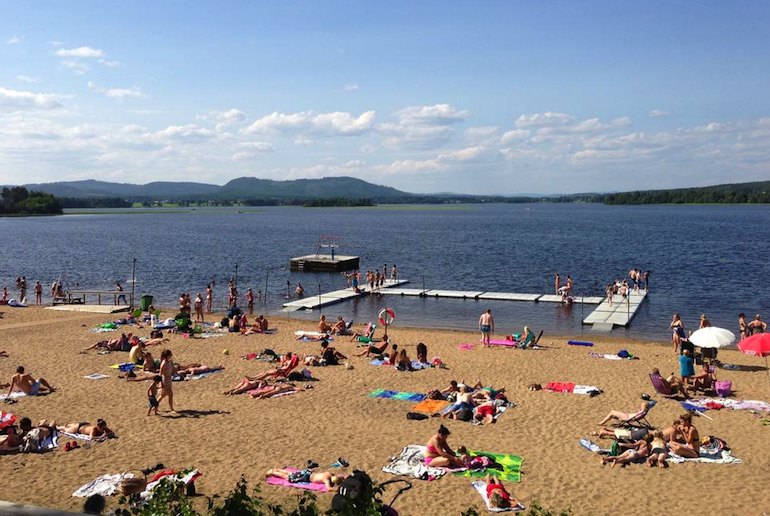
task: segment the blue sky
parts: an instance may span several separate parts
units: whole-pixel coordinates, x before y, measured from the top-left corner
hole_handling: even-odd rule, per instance
[[[86,179],[139,183],[161,180],[223,183],[242,175],[281,180],[349,175],[412,192],[454,192],[487,194],[561,193],[678,187],[770,179],[770,3],[761,1],[650,2],[498,1],[342,2],[311,1],[211,2],[15,2],[0,0],[0,183],[11,184]]]

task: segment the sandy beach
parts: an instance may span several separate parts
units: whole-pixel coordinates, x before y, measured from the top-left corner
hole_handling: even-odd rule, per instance
[[[380,468],[407,444],[424,444],[436,431],[440,420],[407,421],[411,402],[368,398],[367,394],[377,388],[416,392],[445,387],[453,379],[507,388],[509,399],[516,403],[495,425],[477,426],[458,421],[444,422],[451,429],[450,446],[520,455],[524,459],[522,481],[506,487],[527,505],[535,501],[552,510],[572,509],[573,514],[656,514],[685,510],[708,514],[760,514],[770,510],[770,493],[765,476],[770,469],[770,428],[748,411],[713,410],[693,421],[702,436],[714,435],[726,440],[743,464],[673,464],[665,470],[635,464],[626,468],[601,466],[599,456],[582,449],[577,441],[598,429],[597,422],[610,410],[636,411],[641,393],[655,394],[647,375],[654,366],[666,374],[679,368],[670,344],[621,340],[613,336],[551,336],[546,327],[539,351],[480,347],[478,333],[391,327],[390,338],[414,356],[417,342],[427,343],[429,358],[439,356],[448,368],[399,373],[392,367],[372,367],[366,358],[349,358],[354,367],[310,367],[317,379],[312,390],[274,399],[254,400],[246,396],[225,396],[221,393],[246,374],[252,375],[272,367],[264,362],[243,360],[240,356],[270,348],[278,352],[318,353],[319,343],[295,341],[294,330],[315,330],[314,322],[269,318],[276,334],[196,339],[170,334],[166,345],[177,361],[226,366],[225,371],[200,380],[174,383],[177,416],[168,415],[163,402],[160,417],[146,416],[146,382],[125,382],[108,365],[128,361],[128,353],[78,354],[84,347],[120,333],[95,334],[89,329],[118,316],[1,307],[0,348],[11,356],[0,360],[0,380],[8,383],[18,364],[55,385],[57,392],[43,397],[26,397],[2,408],[19,416],[68,422],[105,419],[120,438],[73,451],[0,456],[0,499],[72,510],[80,509],[83,499],[70,496],[77,488],[100,475],[140,469],[160,463],[170,467],[197,467],[204,474],[196,483],[199,494],[226,494],[242,475],[261,488],[263,496],[274,501],[295,497],[300,491],[263,484],[263,474],[270,467],[301,466],[310,458],[326,467],[341,456],[379,481],[393,479]],[[415,487],[401,496],[394,505],[401,515],[453,515],[472,505],[487,512],[468,479],[449,475],[435,481],[412,480]],[[753,370],[718,370],[719,379],[731,379],[738,398],[770,401],[770,387],[763,360],[725,349],[719,353],[722,362],[753,366]],[[595,397],[527,390],[528,384],[561,381],[598,386],[605,392]],[[660,398],[648,417],[655,426],[666,426],[684,411],[677,401]],[[615,353],[624,347],[640,359],[616,361],[591,358],[588,352]],[[348,356],[358,347],[343,336],[332,344]],[[594,341],[593,348],[566,345],[569,338]],[[108,380],[83,379],[89,373],[108,373]],[[319,494],[320,507],[328,507],[332,494]],[[475,343],[473,350],[458,349],[460,343]],[[135,332],[149,337],[148,326]],[[115,508],[117,497],[112,497],[107,507]],[[150,348],[156,357],[161,349]]]

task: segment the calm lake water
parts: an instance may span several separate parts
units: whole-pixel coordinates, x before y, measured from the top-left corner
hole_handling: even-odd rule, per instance
[[[339,235],[345,240],[338,254],[359,255],[363,271],[397,263],[401,278],[411,280],[411,288],[539,293],[552,293],[554,272],[573,276],[577,295],[603,295],[604,284],[626,276],[631,267],[652,271],[650,295],[629,328],[613,330],[616,334],[667,341],[671,313],[680,312],[688,328],[696,328],[699,314],[707,313],[713,324],[735,330],[738,313],[770,315],[766,281],[770,278],[768,231],[770,212],[766,206],[609,206],[586,204],[522,204],[504,205],[415,206],[363,208],[314,208],[280,207],[241,209],[168,210],[74,214],[52,217],[0,218],[1,253],[0,284],[15,294],[15,277],[25,275],[31,288],[40,279],[47,293],[51,283],[63,273],[68,288],[111,289],[117,280],[130,280],[132,259],[137,258],[136,294],[154,294],[157,305],[175,306],[179,292],[203,292],[207,283],[214,281],[217,304],[224,305],[226,281],[237,272],[239,290],[267,291],[267,301],[256,310],[274,314],[285,300],[287,284],[303,283],[308,296],[345,287],[341,274],[289,272],[289,258],[314,253],[321,235]],[[323,312],[365,322],[376,317],[377,311],[387,304],[397,312],[397,324],[475,329],[480,312],[492,307],[500,333],[520,329],[524,323],[551,333],[591,333],[579,323],[595,305],[567,307],[550,303],[502,302],[372,296],[328,307]],[[319,311],[293,313],[291,317],[317,319]]]

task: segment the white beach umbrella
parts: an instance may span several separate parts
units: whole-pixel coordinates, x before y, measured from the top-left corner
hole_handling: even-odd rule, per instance
[[[690,342],[702,348],[723,348],[732,345],[736,339],[736,335],[732,332],[726,329],[717,327],[707,327],[696,330],[689,337]]]

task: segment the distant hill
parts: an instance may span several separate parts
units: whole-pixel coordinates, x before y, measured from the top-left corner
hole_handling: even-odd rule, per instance
[[[693,204],[770,203],[770,181],[726,184],[703,187],[672,189],[664,190],[653,190],[606,194],[599,196],[601,201],[605,204]]]
[[[226,200],[233,201],[269,199],[276,200],[292,199],[297,200],[325,198],[348,198],[382,200],[407,199],[413,195],[390,187],[371,184],[362,180],[350,177],[339,177],[282,181],[244,177],[235,179],[222,186],[209,184],[189,182],[155,182],[142,185],[91,180],[32,184],[23,185],[28,189],[52,194],[57,197],[86,199],[95,198],[120,198],[139,201],[148,200]]]

